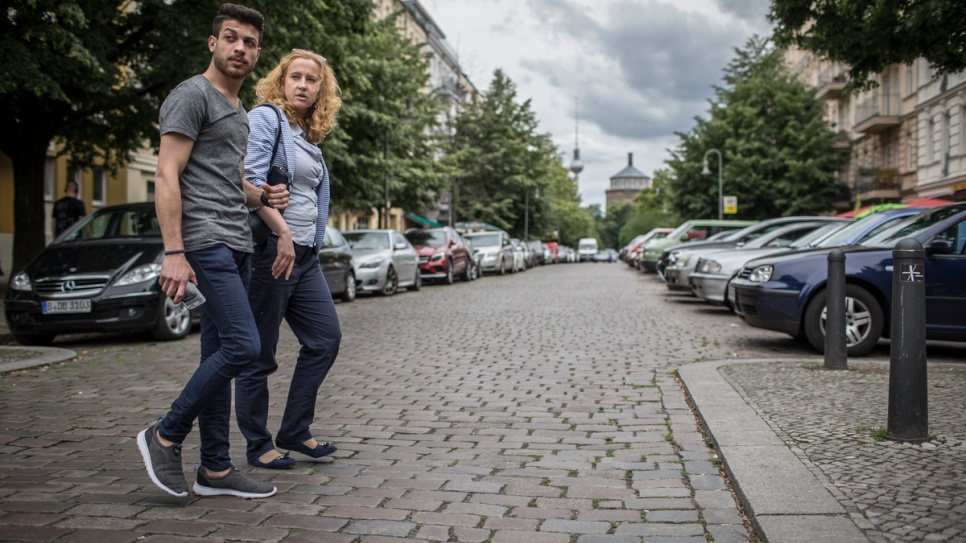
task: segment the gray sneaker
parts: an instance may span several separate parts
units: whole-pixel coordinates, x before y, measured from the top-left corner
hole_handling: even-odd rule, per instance
[[[268,483],[256,480],[234,467],[225,475],[217,478],[207,475],[205,467],[199,467],[197,474],[197,479],[193,487],[195,493],[202,496],[210,496],[227,495],[245,498],[265,498],[274,495],[277,491],[276,487]]]
[[[157,486],[173,496],[184,497],[188,496],[188,485],[184,476],[181,460],[181,445],[163,446],[157,439],[157,433],[160,422],[139,433],[137,437],[137,443],[151,481]]]

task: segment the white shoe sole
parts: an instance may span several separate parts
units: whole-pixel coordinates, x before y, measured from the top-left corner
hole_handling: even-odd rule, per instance
[[[232,489],[222,489],[203,486],[195,482],[193,486],[193,491],[200,496],[233,496],[243,498],[254,499],[271,497],[276,494],[277,488],[273,487],[272,491],[267,493],[248,493],[239,491]]]
[[[187,491],[179,493],[167,487],[160,482],[154,471],[149,449],[149,445],[147,441],[147,431],[154,427],[153,426],[141,431],[137,436],[137,444],[150,479],[155,485],[169,494],[178,497],[185,497],[189,495]]]

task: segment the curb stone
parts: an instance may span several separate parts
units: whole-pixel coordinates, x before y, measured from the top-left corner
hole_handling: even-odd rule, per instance
[[[4,354],[11,354],[16,355],[12,361],[0,362],[0,374],[15,371],[48,365],[70,360],[76,357],[76,352],[68,349],[47,347],[10,347],[0,346],[0,361],[5,360]],[[31,356],[18,356],[28,352]]]

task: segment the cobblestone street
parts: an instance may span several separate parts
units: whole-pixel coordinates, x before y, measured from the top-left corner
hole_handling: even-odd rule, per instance
[[[735,498],[694,418],[673,370],[691,362],[749,358],[819,360],[802,342],[744,325],[726,311],[668,291],[653,275],[642,275],[619,263],[546,266],[523,273],[399,294],[391,298],[363,297],[350,304],[336,304],[345,333],[339,358],[321,390],[314,436],[340,446],[333,463],[303,464],[279,473],[245,465],[243,439],[233,427],[232,456],[241,469],[278,486],[279,494],[266,500],[170,497],[148,481],[134,436],[165,412],[197,363],[198,333],[173,343],[149,343],[141,336],[81,336],[60,338],[55,346],[78,352],[68,363],[0,374],[0,541],[113,542],[257,541],[373,543],[413,541],[576,543],[747,542],[754,536],[742,521]],[[954,455],[874,442],[864,426],[884,426],[871,404],[879,401],[883,346],[848,379],[810,391],[808,381],[824,373],[786,362],[727,366],[723,372],[816,473],[874,541],[920,533],[902,527],[935,518],[917,495],[880,485],[896,468],[875,459],[886,450],[918,457],[922,463],[904,467],[906,480],[923,480],[923,469],[946,477],[946,484],[928,487],[943,515],[931,522],[954,520],[941,540],[962,540],[963,472]],[[269,428],[277,428],[298,344],[283,326]],[[962,447],[961,406],[932,417],[933,433],[947,437],[944,447]],[[186,440],[183,457],[187,473],[199,457],[196,431]],[[935,380],[948,387],[930,396],[955,402],[962,388],[956,381]],[[821,403],[821,390],[834,390],[856,405]],[[947,361],[962,358],[960,345],[941,352]],[[830,427],[837,411],[843,418],[838,431]]]

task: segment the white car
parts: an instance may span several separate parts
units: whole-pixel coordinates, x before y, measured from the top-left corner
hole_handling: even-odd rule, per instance
[[[421,287],[421,278],[418,253],[406,238],[401,233],[386,229],[344,231],[343,236],[352,250],[353,264],[357,286],[357,291],[372,292],[387,296],[393,295],[400,287],[418,291]]]
[[[463,235],[464,239],[469,239],[473,247],[481,256],[480,263],[482,272],[496,273],[503,275],[514,269],[514,254],[511,239],[507,233],[503,231],[471,233]]]

